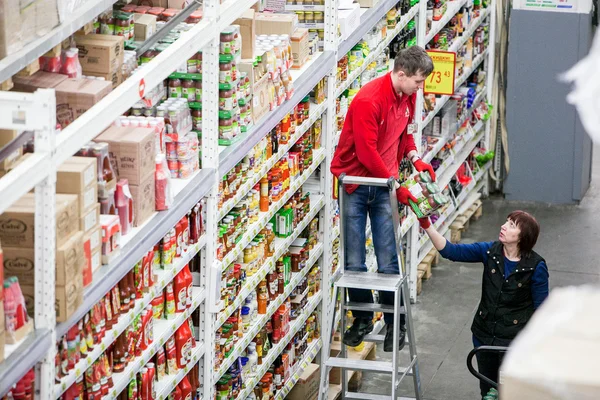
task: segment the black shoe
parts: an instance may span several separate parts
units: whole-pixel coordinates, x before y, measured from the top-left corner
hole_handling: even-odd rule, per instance
[[[385,337],[384,342],[384,352],[393,352],[393,324],[387,324],[387,328]],[[399,342],[398,351],[403,350],[405,343],[405,336],[406,328],[401,325],[399,333]]]
[[[372,319],[355,318],[352,326],[347,330],[345,332],[343,336],[343,343],[348,346],[352,347],[356,347],[362,343],[365,336],[373,331],[373,324]]]

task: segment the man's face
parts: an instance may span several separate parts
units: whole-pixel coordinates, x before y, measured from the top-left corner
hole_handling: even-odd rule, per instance
[[[408,76],[402,71],[397,72],[398,76],[399,88],[402,93],[409,96],[415,93],[419,90],[423,89],[426,77],[420,71],[412,76]]]

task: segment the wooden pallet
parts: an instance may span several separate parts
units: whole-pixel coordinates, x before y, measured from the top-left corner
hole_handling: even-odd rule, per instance
[[[420,295],[422,291],[422,282],[424,274],[424,271],[418,271],[417,276],[417,295]]]

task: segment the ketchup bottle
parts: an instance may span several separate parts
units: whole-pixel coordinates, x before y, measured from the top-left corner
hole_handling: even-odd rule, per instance
[[[180,386],[176,386],[172,394],[173,394],[172,400],[183,400],[182,393],[179,387]]]
[[[185,400],[192,400],[192,387],[186,375],[182,380],[179,385],[179,389],[181,390],[182,399]]]
[[[182,252],[187,251],[188,248],[190,243],[190,232],[189,221],[190,213],[187,214],[187,215],[183,217],[181,221],[182,225]]]
[[[115,201],[120,221],[122,234],[127,235],[132,227],[133,225],[133,200],[129,189],[128,180],[126,179],[120,179],[117,184],[115,195]]]
[[[185,311],[187,307],[187,299],[188,283],[185,275],[182,269],[182,271],[178,273],[174,280],[174,284],[176,305],[176,312],[180,313]]]
[[[186,308],[191,308],[192,304],[192,298],[193,290],[192,292],[193,282],[193,277],[189,268],[189,264],[186,264],[182,271],[181,271],[183,274],[185,278],[187,286],[187,291],[186,289],[187,294],[186,301]]]
[[[188,363],[190,357],[192,340],[191,339],[191,332],[186,320],[179,328],[176,332],[175,339],[176,348],[177,352],[177,366],[181,369],[185,367]]]

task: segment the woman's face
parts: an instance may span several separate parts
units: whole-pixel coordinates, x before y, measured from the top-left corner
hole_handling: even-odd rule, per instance
[[[520,230],[518,226],[511,219],[507,219],[507,220],[501,227],[499,238],[500,242],[505,245],[510,244],[518,244],[519,240]]]

